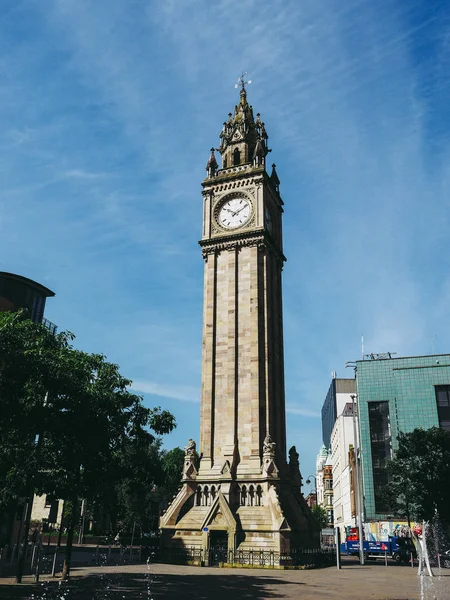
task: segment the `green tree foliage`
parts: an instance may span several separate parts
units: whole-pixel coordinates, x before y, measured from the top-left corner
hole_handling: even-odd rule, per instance
[[[398,448],[393,459],[388,466],[390,482],[386,488],[385,496],[392,511],[407,518],[419,521],[432,519],[438,515],[439,519],[445,523],[450,524],[450,433],[438,427],[434,427],[428,430],[416,429],[409,433],[401,433],[398,437]]]
[[[323,507],[319,505],[316,505],[312,507],[311,511],[315,520],[321,529],[326,528],[328,524],[328,521],[327,512],[324,507]]]
[[[68,532],[66,564],[64,573],[68,576],[74,527],[78,519],[80,498],[95,500],[104,497],[105,491],[125,478],[135,500],[142,490],[144,471],[154,472],[155,458],[158,447],[154,446],[155,435],[168,433],[175,427],[174,416],[158,408],[150,409],[143,406],[141,397],[129,392],[130,381],[121,375],[117,366],[107,362],[103,355],[86,353],[71,347],[73,336],[66,332],[55,336],[43,326],[25,319],[23,315],[1,313],[0,318],[0,397],[2,409],[0,428],[0,501],[5,505],[22,496],[32,496],[32,492],[49,494],[66,500],[71,509],[68,513]]]

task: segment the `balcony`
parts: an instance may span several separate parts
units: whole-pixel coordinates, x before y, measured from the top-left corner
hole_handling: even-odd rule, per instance
[[[55,335],[57,331],[57,327],[55,324],[44,317],[42,317],[41,323],[54,335]]]

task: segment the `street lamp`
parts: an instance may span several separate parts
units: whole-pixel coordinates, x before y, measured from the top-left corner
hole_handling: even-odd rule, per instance
[[[308,485],[312,483],[310,478],[313,478],[314,480],[314,487],[316,487],[316,476],[312,475],[308,475],[308,476],[305,482]]]
[[[314,504],[317,504],[317,485],[316,476],[312,475],[309,475],[306,480],[305,482],[308,486],[309,485],[312,483],[311,478],[314,479],[314,487],[311,493],[315,494],[315,499]]]
[[[355,464],[356,509],[357,509],[359,537],[359,542],[360,564],[364,565],[363,533],[362,516],[362,504],[360,483],[359,462],[358,433],[357,428],[356,417],[357,403],[356,405],[357,395],[351,395],[352,403],[354,442]]]

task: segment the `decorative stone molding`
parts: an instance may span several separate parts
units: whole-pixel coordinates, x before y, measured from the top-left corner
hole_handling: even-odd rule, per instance
[[[242,179],[235,181],[213,182],[213,180],[208,180],[208,188],[202,191],[203,194],[210,192],[220,193],[239,188],[244,187],[248,192],[248,188],[252,186],[260,186],[263,182],[263,178],[260,176],[254,177]]]

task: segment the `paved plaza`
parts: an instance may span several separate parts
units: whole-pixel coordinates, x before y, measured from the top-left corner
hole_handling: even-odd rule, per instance
[[[386,568],[381,562],[365,566],[348,563],[339,571],[335,568],[311,570],[280,570],[203,568],[160,564],[151,565],[149,569],[144,565],[76,568],[69,584],[49,580],[47,576],[38,584],[31,583],[31,577],[25,577],[22,585],[13,585],[12,580],[0,579],[0,598],[7,600],[23,599],[68,600],[126,600],[151,599],[177,600],[194,598],[198,600],[255,600],[278,599],[330,600],[420,600],[421,596],[416,568],[390,565]],[[450,590],[450,571],[435,579],[436,588],[425,592],[424,598],[443,600],[450,598],[450,591],[446,594],[443,590]],[[424,581],[429,587],[429,578]]]

